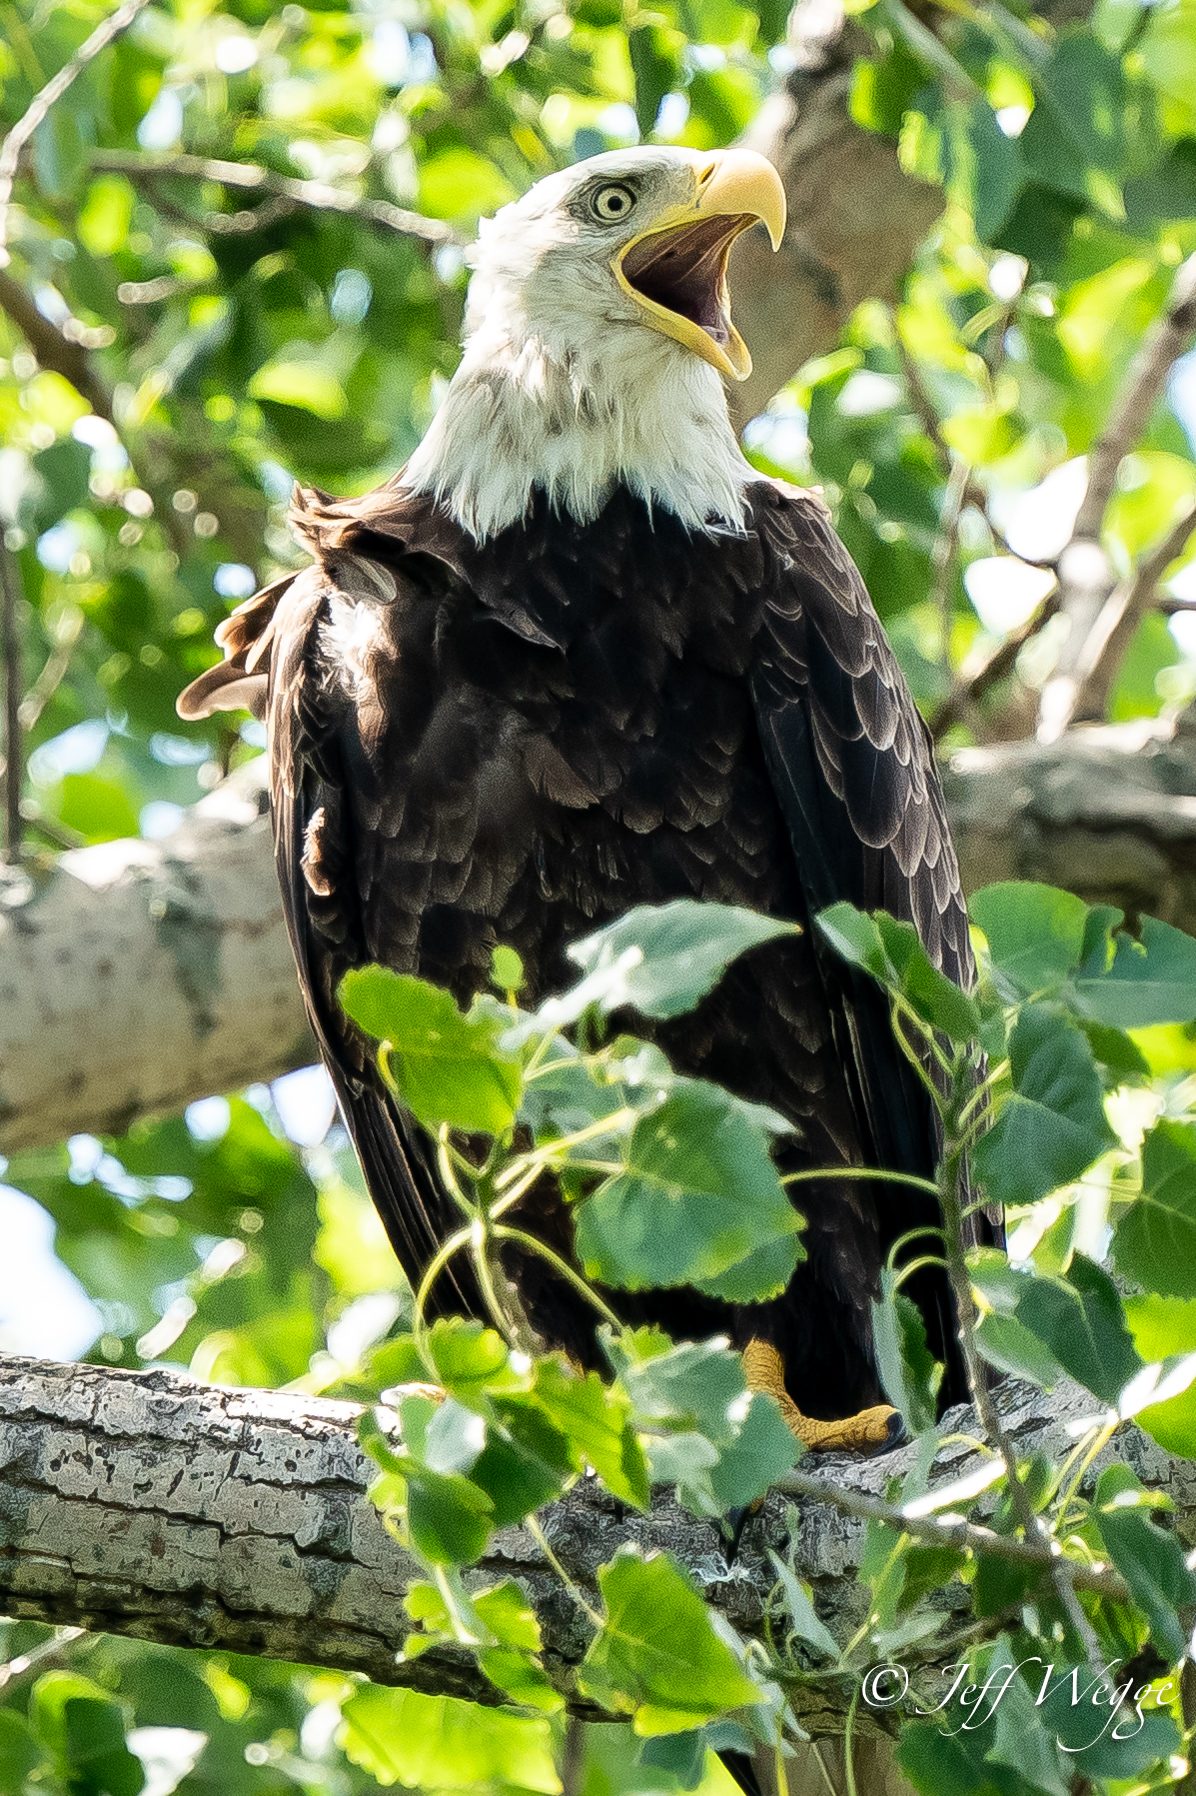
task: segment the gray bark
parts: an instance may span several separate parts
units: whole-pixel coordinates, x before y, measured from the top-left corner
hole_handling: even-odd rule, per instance
[[[464,1655],[433,1650],[406,1663],[397,1660],[407,1629],[402,1596],[419,1572],[366,1499],[367,1465],[355,1441],[355,1406],[270,1392],[211,1388],[168,1372],[133,1373],[12,1357],[0,1362],[0,1613],[180,1645],[224,1649],[366,1673],[375,1681],[494,1701],[496,1695]],[[630,1513],[587,1480],[540,1517],[552,1548],[572,1580],[592,1593],[596,1571],[625,1541],[674,1553],[717,1608],[745,1635],[759,1634],[774,1579],[763,1548],[791,1552],[798,1576],[811,1582],[818,1611],[841,1643],[862,1619],[870,1596],[856,1579],[865,1528],[827,1503],[803,1499],[795,1530],[785,1495],[776,1493],[748,1527],[730,1568],[717,1531],[662,1500],[648,1517]],[[475,1575],[481,1584],[512,1575],[524,1586],[542,1622],[546,1667],[567,1694],[589,1626],[528,1532],[515,1527],[499,1533]],[[1063,1453],[1069,1421],[1097,1407],[1077,1390],[1057,1392],[1044,1419],[1041,1393],[1009,1383],[999,1393],[1004,1420],[1023,1452]],[[1131,1427],[1116,1445],[1146,1485],[1168,1491],[1187,1536],[1196,1524],[1196,1466],[1174,1462]],[[911,1462],[912,1447],[865,1462],[843,1458],[810,1460],[819,1476],[876,1497]],[[812,1732],[840,1732],[852,1680],[798,1690],[798,1711]],[[978,1464],[975,1452],[959,1440],[940,1451],[933,1482],[947,1482]],[[967,1610],[967,1593],[956,1585],[934,1595],[945,1619]],[[951,1419],[972,1433],[976,1418],[958,1411]]]
[[[871,47],[863,33],[851,27],[835,0],[805,0],[795,8],[789,43],[797,65],[748,130],[744,142],[774,161],[787,190],[788,222],[783,245],[774,257],[762,232],[750,232],[737,247],[731,276],[735,317],[755,360],[752,375],[729,395],[734,415],[741,423],[758,414],[806,361],[833,348],[855,308],[866,299],[895,300],[921,242],[943,208],[943,191],[910,178],[899,167],[896,141],[855,125],[848,111],[855,59]]]
[[[176,1108],[200,1095],[266,1078],[315,1058],[301,1009],[271,858],[264,792],[256,770],[247,780],[232,780],[195,806],[178,829],[160,843],[132,838],[64,854],[51,866],[0,867],[0,1149],[6,1153],[85,1131],[119,1132],[137,1116]]]
[[[160,842],[128,841],[69,853],[50,870],[21,872],[0,888],[0,1151],[8,1153],[82,1132],[118,1132],[133,1118],[274,1075],[315,1057],[304,1023],[274,879],[258,763],[197,805],[174,834]],[[1153,725],[1077,730],[1053,746],[1019,743],[960,751],[946,763],[948,796],[968,889],[1005,878],[1033,878],[1069,887],[1089,899],[1151,912],[1190,929],[1196,926],[1196,761],[1188,735],[1166,740]]]

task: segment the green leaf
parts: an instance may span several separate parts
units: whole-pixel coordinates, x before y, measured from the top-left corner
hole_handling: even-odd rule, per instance
[[[981,99],[969,105],[966,117],[966,139],[971,167],[970,178],[976,232],[982,242],[996,243],[1021,189],[1025,174],[1019,142],[1003,131],[991,106]]]
[[[248,393],[253,398],[306,411],[325,421],[333,422],[344,418],[348,411],[348,399],[342,379],[333,368],[315,358],[297,360],[283,357],[265,364],[258,369],[249,382]]]
[[[1163,1120],[1145,1138],[1142,1156],[1142,1190],[1118,1222],[1111,1247],[1117,1269],[1147,1291],[1175,1297],[1196,1297],[1196,1127]]]
[[[1056,992],[1079,964],[1083,952],[1088,908],[1081,899],[1066,891],[1035,882],[1008,882],[985,887],[969,901],[971,919],[984,932],[992,965],[1008,996],[1029,997]]]
[[[894,994],[902,998],[923,1022],[961,1044],[974,1040],[981,1026],[975,1002],[933,965],[913,925],[880,912],[871,917],[843,901],[819,913],[818,929],[846,961],[869,973]]]
[[[1116,1407],[1123,1387],[1143,1369],[1129,1334],[1116,1287],[1100,1266],[1080,1255],[1075,1255],[1067,1279],[1041,1276],[1029,1280],[1017,1303],[1016,1319],[1044,1342],[1063,1369],[1111,1407]]]
[[[1183,1301],[1152,1295],[1127,1297],[1124,1301],[1125,1315],[1137,1353],[1147,1362],[1187,1361],[1196,1342],[1196,1300]],[[1196,1382],[1178,1393],[1139,1409],[1134,1418],[1138,1426],[1152,1436],[1165,1450],[1181,1457],[1196,1458]]]
[[[1168,0],[1167,4],[1152,7],[1139,53],[1148,76],[1161,91],[1190,109],[1196,86],[1196,0]]]
[[[558,1713],[565,1705],[565,1699],[555,1688],[541,1666],[525,1653],[504,1647],[481,1648],[478,1653],[478,1666],[494,1685],[519,1706],[537,1709],[547,1714]]]
[[[597,1572],[605,1612],[602,1625],[589,1647],[578,1671],[578,1688],[613,1713],[631,1714],[636,1734],[653,1735],[685,1730],[762,1699],[763,1693],[745,1674],[734,1651],[715,1630],[702,1598],[670,1557],[659,1553],[645,1558],[627,1548]]]
[[[1120,58],[1107,51],[1087,28],[1062,33],[1035,81],[1038,101],[1021,137],[1020,146],[1027,167],[1044,183],[1083,198],[1102,198],[1109,190],[1094,182],[1095,173],[1118,179],[1127,172],[1126,121],[1127,104]]]
[[[1019,1794],[1033,1792],[1046,1796],[1068,1796],[1073,1786],[1055,1739],[1045,1726],[1027,1684],[1020,1675],[1012,1677],[993,1713],[991,1740],[986,1756],[989,1763],[1012,1770],[1017,1780],[1015,1787]],[[1001,1635],[991,1651],[985,1668],[989,1676],[995,1672],[994,1689],[1003,1683],[1004,1667],[1018,1664],[1019,1655],[1007,1637]]]
[[[923,1318],[916,1304],[897,1288],[895,1273],[888,1266],[881,1271],[881,1297],[872,1303],[873,1336],[878,1368],[886,1396],[903,1417],[909,1431],[919,1434],[933,1426],[937,1413],[937,1395],[944,1370],[929,1350]]]
[[[468,1478],[455,1474],[439,1474],[414,1464],[404,1469],[407,1486],[406,1519],[414,1547],[431,1564],[463,1565],[475,1562],[486,1549],[494,1523],[494,1507],[489,1496]]]
[[[100,773],[69,773],[61,780],[54,798],[54,809],[60,822],[94,844],[137,835],[139,828],[138,811],[126,788],[117,780]]]
[[[479,1322],[460,1317],[438,1318],[426,1336],[425,1346],[433,1367],[435,1380],[462,1403],[486,1414],[494,1397],[529,1391],[535,1381],[531,1369],[513,1360],[511,1351],[497,1331]]]
[[[1136,938],[1121,929],[1114,934],[1111,965],[1095,954],[1074,980],[1077,1007],[1097,1022],[1125,1030],[1172,1022],[1185,1023],[1196,1019],[1196,939],[1155,918],[1142,918]]]
[[[1150,1622],[1152,1638],[1174,1664],[1183,1658],[1191,1629],[1179,1617],[1196,1602],[1196,1577],[1188,1568],[1183,1547],[1173,1534],[1165,1532],[1151,1519],[1149,1502],[1126,1466],[1113,1465],[1100,1474],[1093,1509],[1099,1532],[1111,1558]]]
[[[145,1781],[142,1763],[126,1744],[124,1717],[118,1703],[75,1695],[67,1699],[61,1710],[61,1754],[71,1789],[87,1796],[140,1796]]]
[[[491,976],[493,984],[503,993],[517,993],[523,988],[525,981],[524,962],[514,949],[500,944],[493,949],[491,960]]]
[[[784,1601],[785,1619],[794,1637],[821,1659],[838,1660],[841,1651],[834,1636],[817,1615],[808,1589],[797,1577],[791,1565],[770,1548],[767,1555],[777,1574]],[[794,1513],[791,1537],[795,1535],[800,1522]]]
[[[628,48],[635,81],[635,109],[641,135],[646,137],[652,132],[661,103],[668,92],[681,85],[682,77],[677,49],[685,44],[679,33],[652,22],[632,27],[628,35]]]
[[[776,1403],[772,1398],[757,1392],[752,1394],[746,1413],[733,1441],[721,1450],[717,1461],[708,1474],[714,1514],[724,1516],[745,1508],[767,1493],[784,1474],[792,1469],[798,1454],[796,1438],[785,1422]]]
[[[451,995],[423,980],[375,965],[347,972],[340,985],[340,1001],[351,1019],[386,1046],[388,1065],[398,1094],[417,1119],[433,1131],[441,1125],[502,1136],[514,1121],[521,1089],[520,1064],[499,1045],[504,1026],[499,1017],[476,1005],[468,1014],[461,1013]]]
[[[788,1279],[800,1256],[799,1221],[772,1161],[767,1133],[739,1104],[717,1088],[696,1080],[680,1081],[659,1109],[637,1121],[625,1150],[625,1171],[608,1180],[580,1206],[576,1226],[577,1249],[589,1276],[628,1289],[687,1284],[716,1277],[768,1244],[785,1243],[780,1262],[767,1265],[768,1282],[754,1294],[763,1299]]]
[[[1075,1180],[1116,1141],[1104,1112],[1103,1092],[1090,1044],[1056,1007],[1032,1003],[1020,1013],[1009,1044],[1014,1093],[1003,1103],[994,1126],[979,1140],[974,1157],[975,1170],[990,1198],[1008,1205],[1030,1203]]]
[[[20,1795],[27,1787],[26,1780],[37,1774],[38,1787],[50,1787],[46,1774],[49,1769],[43,1750],[27,1720],[10,1709],[0,1710],[0,1788]]]
[[[524,1717],[446,1696],[432,1696],[405,1689],[389,1690],[373,1685],[359,1686],[344,1705],[343,1749],[350,1760],[387,1788],[398,1783],[408,1789],[466,1790],[506,1784],[542,1796],[558,1796],[562,1786],[554,1765],[550,1725],[545,1719]]]
[[[579,1471],[584,1464],[590,1465],[613,1495],[639,1509],[647,1509],[650,1495],[647,1461],[632,1423],[632,1405],[626,1393],[603,1385],[596,1373],[580,1374],[577,1369],[557,1359],[542,1360],[537,1367],[536,1398],[548,1416],[567,1437],[574,1452]]]
[[[560,1495],[571,1478],[575,1462],[565,1435],[536,1407],[518,1402],[500,1404],[498,1418],[486,1427],[485,1445],[470,1468],[470,1479],[487,1494],[492,1503],[494,1526],[512,1525]]]
[[[607,1013],[629,1006],[656,1018],[671,1018],[692,1010],[720,980],[729,964],[751,948],[796,932],[796,925],[741,908],[681,899],[659,906],[641,906],[569,948],[569,956],[586,975],[576,987],[542,1007],[539,1017],[556,1025],[574,1020],[592,1005]]]
[[[766,1410],[748,1397],[741,1358],[719,1340],[675,1345],[657,1329],[645,1328],[602,1337],[608,1355],[632,1401],[634,1423],[646,1438],[653,1482],[676,1484],[679,1499],[696,1515],[719,1519],[738,1504],[736,1495],[758,1479],[764,1482],[742,1502],[749,1502],[794,1462],[795,1444],[787,1428],[784,1439],[778,1431],[779,1413],[770,1402]]]
[[[1010,1786],[1005,1780],[995,1781],[1002,1774],[989,1772],[985,1762],[989,1741],[975,1733],[945,1730],[939,1719],[909,1723],[901,1732],[897,1750],[898,1762],[919,1796],[1003,1796]]]

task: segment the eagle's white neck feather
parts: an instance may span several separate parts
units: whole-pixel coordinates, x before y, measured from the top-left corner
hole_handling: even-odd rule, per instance
[[[463,358],[428,433],[404,470],[404,485],[433,494],[475,538],[484,539],[524,517],[538,488],[556,508],[583,522],[594,518],[620,483],[650,505],[666,508],[694,530],[721,533],[742,528],[745,486],[754,476],[735,439],[719,374],[687,350],[641,324],[613,317],[586,331],[575,330],[569,345],[551,343],[543,331],[529,331],[520,307],[492,303],[501,296],[490,289],[485,314],[467,336]]]

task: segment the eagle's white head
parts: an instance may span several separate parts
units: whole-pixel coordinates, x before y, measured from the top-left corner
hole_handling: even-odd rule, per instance
[[[698,529],[734,529],[741,522],[743,485],[751,475],[728,420],[723,380],[747,377],[751,357],[730,316],[726,270],[731,246],[740,233],[762,221],[776,248],[786,220],[784,190],[773,165],[750,151],[707,152],[656,146],[599,155],[545,179],[482,225],[472,259],[463,359],[433,425],[405,471],[403,484],[434,493],[475,536],[488,536],[524,515],[537,487],[579,520],[593,518],[619,482]]]

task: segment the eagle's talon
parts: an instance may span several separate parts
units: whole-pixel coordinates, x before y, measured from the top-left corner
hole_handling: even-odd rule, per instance
[[[855,1452],[869,1455],[893,1448],[905,1438],[905,1426],[900,1413],[888,1404],[875,1405],[845,1418],[827,1420],[805,1415],[787,1392],[783,1357],[773,1344],[758,1338],[751,1340],[742,1355],[748,1388],[774,1397],[791,1432],[807,1451],[832,1452]]]

